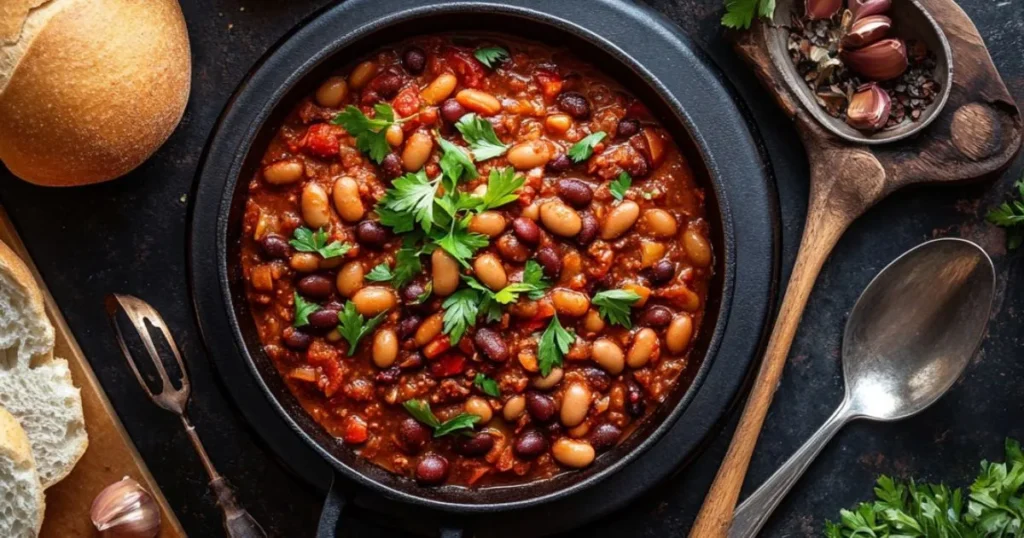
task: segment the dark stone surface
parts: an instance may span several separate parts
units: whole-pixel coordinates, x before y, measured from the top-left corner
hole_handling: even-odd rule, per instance
[[[291,27],[326,2],[318,0],[271,1],[183,0],[193,51],[193,90],[184,119],[167,144],[139,169],[117,182],[60,191],[35,187],[0,172],[0,200],[11,215],[120,416],[191,536],[220,536],[220,521],[200,465],[175,417],[149,404],[124,365],[102,311],[102,296],[114,290],[143,296],[163,313],[189,361],[194,389],[192,417],[220,471],[237,485],[243,502],[273,536],[310,536],[322,501],[319,494],[291,477],[259,445],[227,401],[205,357],[191,314],[185,279],[185,201],[201,148],[228,95],[256,59]],[[1001,459],[1004,436],[1024,437],[1018,382],[1024,375],[1020,357],[1023,293],[1020,254],[1005,254],[1002,231],[984,223],[983,213],[1005,198],[1013,181],[1021,177],[1024,159],[1020,159],[1000,178],[970,186],[914,189],[892,195],[847,231],[828,263],[812,296],[751,468],[744,496],[772,473],[829,415],[842,396],[839,353],[843,324],[856,297],[876,272],[904,250],[932,237],[957,236],[976,240],[992,254],[997,266],[1000,293],[984,347],[950,394],[920,416],[895,424],[855,423],[839,434],[783,503],[765,531],[766,536],[819,535],[822,523],[843,508],[869,496],[877,473],[967,485],[982,458]],[[763,131],[779,183],[783,217],[784,260],[786,275],[794,257],[805,213],[807,166],[795,132],[726,44],[718,24],[721,0],[646,0],[681,25],[715,59],[738,88]],[[576,533],[581,536],[683,536],[693,519],[729,440],[722,434],[692,466],[630,507]],[[1024,103],[1024,4],[1015,0],[964,0],[961,4],[977,24],[1015,99]],[[346,516],[347,536],[394,536],[367,517]]]

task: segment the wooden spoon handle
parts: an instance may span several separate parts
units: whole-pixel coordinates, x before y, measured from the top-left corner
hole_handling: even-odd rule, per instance
[[[785,363],[810,293],[825,261],[840,237],[852,221],[881,197],[884,172],[870,153],[848,149],[826,153],[818,162],[812,162],[811,177],[811,196],[806,226],[790,280],[758,374],[729,448],[690,533],[690,538],[726,538],[752,454],[783,371]]]

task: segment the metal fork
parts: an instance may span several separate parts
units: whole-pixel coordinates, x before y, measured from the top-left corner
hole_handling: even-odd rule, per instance
[[[223,522],[228,538],[266,538],[266,533],[250,514],[237,502],[234,490],[223,476],[215,469],[192,424],[187,415],[187,406],[190,394],[190,385],[186,368],[177,346],[160,314],[145,301],[129,295],[111,294],[105,299],[106,309],[121,349],[137,380],[153,402],[159,406],[178,415],[210,479],[209,485],[223,514]],[[160,376],[161,388],[159,393],[154,394],[143,378],[132,354],[127,345],[117,317],[119,308],[125,312],[143,343],[151,361]],[[146,322],[161,332],[177,363],[181,375],[180,388],[176,389],[171,383]]]

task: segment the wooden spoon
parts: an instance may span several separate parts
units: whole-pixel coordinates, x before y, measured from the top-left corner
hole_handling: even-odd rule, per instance
[[[882,146],[866,146],[848,143],[823,129],[800,103],[773,62],[769,50],[772,32],[785,31],[758,21],[751,30],[736,35],[736,50],[752,67],[785,112],[792,117],[808,154],[811,176],[809,208],[801,244],[786,293],[761,365],[729,449],[689,535],[694,538],[725,538],[757,440],[779,381],[794,337],[813,285],[828,255],[849,225],[869,208],[895,190],[911,184],[963,182],[990,175],[1009,165],[1021,146],[1022,124],[1020,113],[995,68],[975,25],[952,0],[919,0],[942,27],[950,43],[954,65],[953,88],[944,112],[917,138]],[[793,1],[779,1],[775,23],[786,24],[793,7]]]

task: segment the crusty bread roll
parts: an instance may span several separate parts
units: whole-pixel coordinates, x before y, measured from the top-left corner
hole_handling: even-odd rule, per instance
[[[44,488],[51,486],[69,474],[88,446],[88,439],[79,389],[74,386],[66,360],[53,357],[54,334],[52,326],[46,316],[41,292],[27,267],[8,246],[0,242],[0,405],[16,417],[28,435],[40,480]]]
[[[182,117],[190,89],[191,62],[188,39],[182,14],[177,0],[0,0],[0,158],[15,175],[40,185],[67,186],[100,182],[120,176],[140,165],[166,140]]]
[[[0,407],[0,497],[3,501],[0,505],[0,536],[7,538],[35,538],[39,533],[42,525],[45,509],[45,503],[43,489],[39,478],[27,435],[15,417]]]

